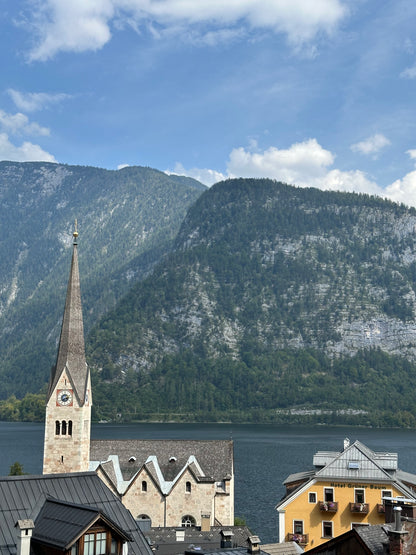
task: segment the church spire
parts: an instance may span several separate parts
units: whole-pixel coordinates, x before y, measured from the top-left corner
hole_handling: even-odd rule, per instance
[[[86,363],[82,312],[77,248],[78,244],[78,237],[77,222],[75,219],[75,226],[73,234],[73,249],[70,273],[68,284],[58,352],[56,364],[52,371],[51,379],[49,384],[48,399],[50,398],[63,372],[66,372],[72,385],[73,391],[79,406],[83,406],[87,396],[87,391],[89,371]]]

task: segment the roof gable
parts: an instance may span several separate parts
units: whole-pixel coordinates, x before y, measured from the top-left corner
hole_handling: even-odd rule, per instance
[[[334,479],[341,479],[354,480],[358,478],[361,480],[391,480],[391,475],[378,464],[376,454],[359,442],[358,441],[349,446],[315,474],[317,478]]]

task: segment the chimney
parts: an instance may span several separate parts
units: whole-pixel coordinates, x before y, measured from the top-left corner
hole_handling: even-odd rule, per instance
[[[221,530],[221,540],[220,547],[223,548],[231,548],[233,547],[232,542],[232,538],[233,534],[231,530]]]
[[[30,555],[30,550],[32,533],[34,528],[34,524],[33,520],[29,519],[22,520],[18,520],[14,526],[18,529],[17,544],[17,555]]]
[[[204,532],[209,532],[210,530],[210,523],[211,517],[210,519],[210,514],[201,514],[201,531]]]
[[[345,450],[350,446],[350,442],[349,438],[345,438],[344,441],[344,450]]]
[[[260,540],[258,536],[249,536],[248,541],[249,544],[248,551],[249,554],[259,554],[260,552]]]
[[[176,534],[176,540],[177,542],[181,542],[185,541],[185,529],[183,528],[178,528],[175,530]]]
[[[394,512],[394,518],[393,529],[388,531],[389,543],[389,551],[390,555],[404,555],[405,551],[404,536],[409,533],[403,530],[402,529],[401,518],[401,514],[402,508],[399,506],[395,506],[393,510]]]

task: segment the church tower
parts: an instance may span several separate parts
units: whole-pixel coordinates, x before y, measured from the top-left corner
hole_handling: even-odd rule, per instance
[[[76,222],[73,236],[73,253],[56,364],[52,369],[47,398],[45,428],[43,474],[87,471],[89,467],[91,412],[92,401],[90,372],[86,363],[84,340],[77,247],[78,232]]]

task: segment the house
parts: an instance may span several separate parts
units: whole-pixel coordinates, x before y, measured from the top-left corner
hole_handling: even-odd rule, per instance
[[[353,552],[356,555],[410,555],[416,553],[416,522],[414,518],[402,517],[402,503],[395,503],[394,510],[395,515],[393,522],[388,524],[363,526],[357,527],[310,550],[309,553],[313,554],[330,555],[348,555]]]
[[[0,478],[0,554],[5,555],[151,555],[152,551],[132,516],[119,500],[105,485],[95,473],[56,474],[39,476],[21,476]]]
[[[292,474],[285,480],[286,494],[276,507],[279,517],[279,541],[296,541],[307,551],[356,527],[380,524],[384,524],[385,500],[392,497],[399,497],[415,500],[416,476],[402,471],[398,468],[398,457],[396,453],[376,453],[358,441],[351,444],[345,439],[343,451],[337,452],[318,451],[313,458],[314,468],[309,471]]]
[[[73,235],[73,251],[56,364],[52,370],[49,384],[46,408],[43,473],[65,473],[95,470],[112,491],[117,494],[136,518],[150,519],[153,526],[201,526],[203,515],[209,516],[210,525],[230,526],[234,524],[234,475],[233,444],[230,440],[207,441],[121,440],[91,441],[91,422],[92,392],[90,372],[86,362],[85,353],[78,258],[78,233],[76,229]]]

